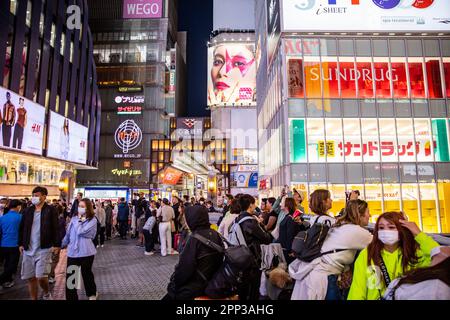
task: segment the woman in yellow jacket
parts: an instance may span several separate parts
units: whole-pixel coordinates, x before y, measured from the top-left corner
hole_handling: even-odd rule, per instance
[[[400,212],[388,212],[383,214],[378,219],[374,231],[374,236],[372,241],[367,248],[361,252],[355,263],[352,283],[348,297],[348,300],[378,300],[382,298],[387,287],[386,281],[392,281],[401,276],[410,269],[429,266],[431,262],[430,254],[432,249],[440,245],[420,230],[414,222],[408,222],[405,218],[404,214]],[[383,273],[383,269],[388,272]]]

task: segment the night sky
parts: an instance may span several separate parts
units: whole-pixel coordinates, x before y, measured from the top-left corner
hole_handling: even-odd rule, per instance
[[[187,31],[187,101],[186,116],[193,117],[207,117],[210,113],[206,110],[207,74],[207,43],[213,27],[213,0],[179,0],[179,31]]]

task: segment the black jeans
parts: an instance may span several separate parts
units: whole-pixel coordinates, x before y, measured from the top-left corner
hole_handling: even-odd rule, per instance
[[[109,239],[112,237],[112,225],[107,223],[106,226],[105,233],[106,231],[106,238]]]
[[[10,147],[11,141],[12,126],[8,126],[10,125],[3,124],[2,127],[3,142],[3,146],[8,147]]]
[[[20,126],[20,125],[16,123],[13,136],[13,143],[12,147],[18,149],[22,149],[23,136],[24,132],[24,128]]]
[[[93,241],[95,246],[100,245],[98,244],[103,245],[105,241],[105,235],[106,227],[102,227],[99,225],[97,229],[97,233],[94,240]],[[99,240],[98,238],[100,238],[100,243],[98,242]]]
[[[0,247],[0,255],[4,261],[4,270],[0,277],[0,285],[3,285],[4,283],[13,281],[12,276],[17,272],[17,268],[19,263],[20,256],[19,247]]]
[[[125,238],[127,233],[128,225],[128,221],[119,221],[119,230],[120,236],[121,238]]]
[[[97,289],[92,268],[95,256],[88,256],[90,257],[74,258],[67,257],[67,270],[71,266],[77,266],[81,267],[81,275],[83,279],[84,286],[86,293],[87,297],[95,296],[97,293]],[[73,285],[74,281],[73,280],[74,275],[73,271],[70,273],[66,271],[66,300],[78,300],[78,294],[76,288],[69,288],[69,285]],[[69,277],[73,277],[70,280]]]
[[[238,289],[239,300],[244,301],[255,301],[259,300],[259,295],[260,297],[259,291],[261,279],[261,275],[262,271],[258,269],[254,269],[249,272],[247,277],[246,277],[244,282]]]
[[[144,229],[143,232],[145,240],[145,251],[148,252],[152,252],[154,249],[154,241],[153,236],[149,231]]]

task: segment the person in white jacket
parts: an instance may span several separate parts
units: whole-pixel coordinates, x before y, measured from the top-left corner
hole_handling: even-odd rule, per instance
[[[225,239],[228,239],[229,229],[230,227],[239,215],[241,212],[241,210],[238,199],[233,199],[231,202],[229,209],[229,214],[224,218],[220,224],[218,231],[221,235],[225,237]]]
[[[339,277],[350,270],[350,267],[355,260],[355,256],[358,250],[364,249],[372,240],[372,235],[364,227],[368,225],[370,216],[367,202],[360,200],[348,201],[343,215],[337,219],[336,223],[331,228],[321,248],[321,252],[327,252],[336,249],[347,249],[342,251],[321,256],[310,262],[304,262],[297,259],[289,265],[289,270],[290,276],[296,281],[291,299],[296,300],[339,300],[344,298],[337,292],[337,282]]]
[[[450,247],[441,246],[434,248],[431,252],[432,261],[430,267],[414,269],[403,277],[393,280],[387,289],[384,298],[387,300],[450,300]]]

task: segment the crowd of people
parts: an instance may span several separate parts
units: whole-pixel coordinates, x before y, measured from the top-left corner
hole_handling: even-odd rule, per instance
[[[450,247],[443,246],[422,231],[401,212],[387,212],[378,217],[372,228],[368,228],[370,215],[368,203],[359,199],[359,192],[354,191],[347,193],[347,203],[337,216],[331,215],[332,197],[328,190],[316,190],[308,197],[309,215],[303,208],[304,194],[286,187],[278,198],[272,197],[259,200],[249,194],[227,195],[220,207],[215,207],[211,201],[186,196],[147,201],[143,193],[137,195],[128,203],[123,197],[116,202],[86,199],[80,192],[72,203],[67,205],[63,200],[47,201],[47,189],[36,186],[30,200],[0,199],[0,257],[4,266],[0,279],[0,286],[12,288],[22,254],[21,278],[27,281],[31,299],[38,299],[38,288],[42,290],[42,299],[52,300],[48,284],[55,283],[55,269],[59,262],[61,249],[67,249],[66,300],[78,300],[77,286],[71,284],[74,270],[80,271],[87,297],[92,301],[99,297],[92,268],[97,251],[113,238],[126,239],[130,236],[143,251],[145,257],[156,254],[155,245],[159,243],[161,256],[179,255],[179,260],[170,279],[164,300],[187,300],[212,298],[250,300],[268,299],[317,300],[450,299],[449,259]]]

